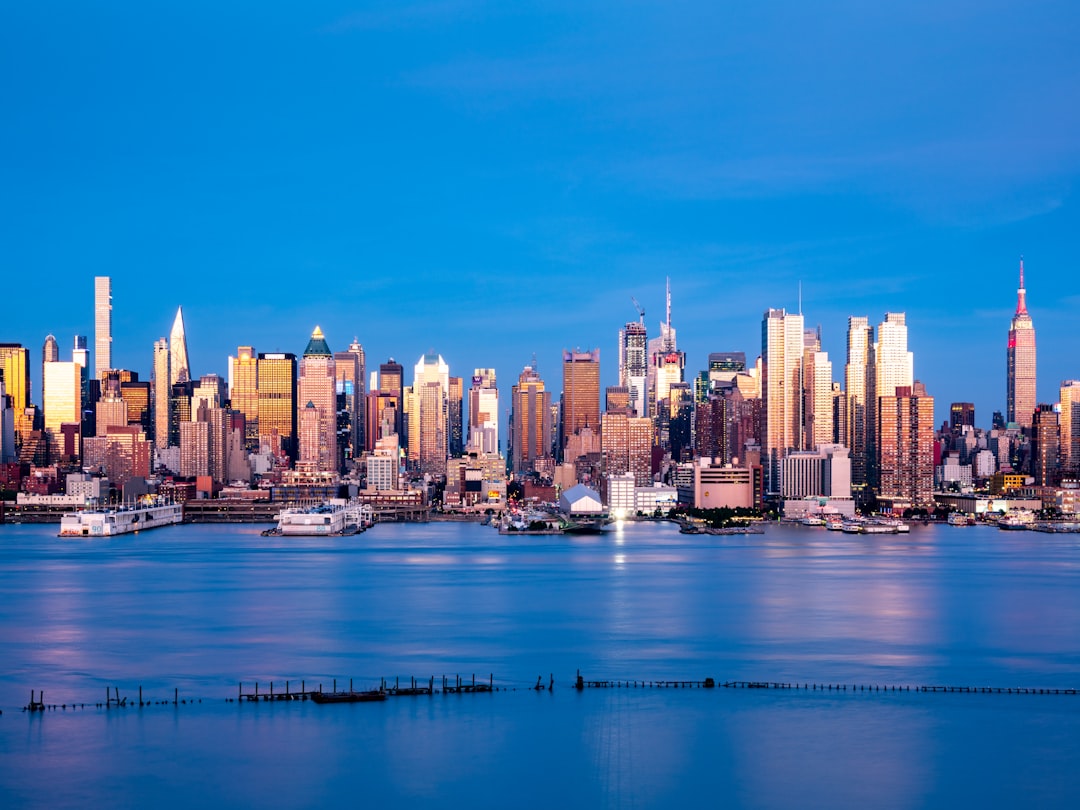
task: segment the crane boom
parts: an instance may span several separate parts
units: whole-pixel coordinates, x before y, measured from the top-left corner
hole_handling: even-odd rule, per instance
[[[644,323],[645,311],[634,296],[631,297],[633,304],[639,315],[640,321],[643,325]]]

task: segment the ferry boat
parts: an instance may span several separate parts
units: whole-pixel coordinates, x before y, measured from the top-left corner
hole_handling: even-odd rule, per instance
[[[1024,531],[1032,528],[1034,521],[1031,513],[1014,513],[1001,518],[998,522],[998,528],[1005,530],[1014,530]]]
[[[966,514],[958,512],[951,512],[947,517],[947,524],[951,526],[966,526],[971,525]]]
[[[183,505],[155,497],[148,497],[134,503],[109,507],[94,507],[62,515],[59,537],[106,537],[135,532],[142,530],[181,523],[183,518]]]
[[[344,536],[358,533],[366,529],[371,523],[370,510],[365,511],[364,507],[348,505],[345,501],[336,499],[332,501],[314,506],[283,509],[279,514],[277,527],[262,533],[267,536],[273,535],[290,536]]]
[[[822,526],[826,525],[826,519],[819,514],[807,514],[798,521],[803,525],[808,526]]]
[[[844,520],[842,516],[838,515],[830,515],[826,518],[825,523],[826,529],[830,531],[842,531],[844,527]]]

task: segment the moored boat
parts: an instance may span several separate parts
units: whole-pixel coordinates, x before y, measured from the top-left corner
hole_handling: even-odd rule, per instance
[[[62,515],[59,537],[105,537],[141,531],[162,526],[178,524],[183,520],[183,505],[155,496],[150,496],[129,504],[107,507],[94,507]]]

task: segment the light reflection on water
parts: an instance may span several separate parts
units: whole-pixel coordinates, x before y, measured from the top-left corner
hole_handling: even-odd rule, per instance
[[[1079,686],[1080,673],[1080,571],[1076,540],[1045,535],[1016,536],[981,528],[918,527],[907,537],[865,538],[798,527],[770,527],[765,536],[686,537],[665,524],[629,524],[597,538],[501,537],[489,528],[456,525],[384,526],[347,540],[262,538],[251,527],[178,527],[105,541],[58,541],[50,528],[0,527],[0,805],[75,806],[108,794],[116,806],[183,806],[211,794],[219,804],[282,806],[340,804],[356,792],[376,805],[445,804],[596,807],[720,803],[742,806],[947,806],[1038,797],[1045,806],[1070,806],[1080,796],[1074,763],[1080,755],[1080,697],[1019,699],[986,696],[836,695],[686,690],[575,692],[567,688],[579,667],[589,679],[741,679],[836,683]],[[473,675],[520,690],[504,694],[342,707],[225,704],[239,681],[376,684],[379,678]],[[36,717],[17,714],[32,688],[46,688],[50,702],[100,700],[101,687],[116,684],[126,693],[199,695],[199,707]],[[131,789],[117,794],[105,775],[118,757],[131,772]],[[80,788],[53,779],[48,796],[31,788],[59,764]],[[559,685],[554,694],[525,691],[551,673]],[[258,766],[287,756],[288,773]]]

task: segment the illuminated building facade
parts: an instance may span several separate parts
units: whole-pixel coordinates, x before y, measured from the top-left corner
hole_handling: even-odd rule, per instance
[[[111,278],[98,276],[95,280],[94,311],[95,317],[94,370],[94,378],[100,380],[104,371],[112,368],[111,359],[111,345],[112,341],[111,330],[112,323],[111,312],[112,308],[111,295]]]
[[[1037,399],[1036,388],[1036,339],[1032,320],[1026,306],[1026,291],[1024,281],[1024,266],[1021,258],[1017,306],[1008,334],[1007,351],[1007,389],[1006,418],[1009,423],[1014,422],[1025,428],[1031,427]]]
[[[258,357],[252,346],[238,346],[236,357],[230,358],[229,400],[232,409],[244,416],[245,424],[244,446],[250,452],[257,452],[259,444],[259,415],[258,406],[259,402]]]
[[[32,419],[27,412],[30,402],[31,381],[30,377],[29,350],[18,343],[0,343],[0,368],[3,372],[7,396],[10,397],[13,416],[16,448],[28,437],[33,427]]]
[[[916,381],[913,386],[898,386],[892,396],[882,396],[878,398],[876,434],[878,438],[878,454],[877,465],[879,477],[878,494],[884,498],[909,500],[914,507],[933,504],[934,464],[934,398],[928,395],[922,383]]]
[[[762,325],[762,398],[764,402],[764,421],[763,464],[766,476],[765,483],[768,492],[778,492],[780,483],[780,462],[787,451],[801,448],[804,424],[802,382],[802,364],[804,337],[802,315],[789,314],[783,309],[770,309],[765,312]]]
[[[509,453],[512,473],[523,474],[535,471],[538,461],[551,463],[552,410],[551,395],[545,388],[545,384],[533,366],[525,366],[512,390],[512,411],[510,421],[510,446]]]
[[[408,460],[416,471],[437,476],[445,476],[448,450],[449,404],[450,375],[448,366],[441,356],[432,351],[422,356],[414,367],[414,377],[408,410],[409,427]]]
[[[257,366],[258,384],[258,432],[260,445],[267,444],[275,454],[283,454],[295,460],[296,455],[297,383],[297,357],[291,353],[259,353]]]
[[[468,443],[470,450],[490,455],[499,453],[499,393],[497,387],[495,370],[488,368],[476,368],[472,377],[469,395],[469,438]]]
[[[598,432],[600,427],[600,349],[589,351],[563,351],[563,387],[562,416],[560,440],[560,451],[564,449],[568,438],[587,426]]]
[[[313,406],[318,416],[317,432],[313,434],[310,429],[299,433],[298,461],[317,465],[315,469],[320,472],[338,472],[340,468],[337,451],[336,364],[321,329],[316,325],[300,362],[296,404],[298,409],[297,420]]]
[[[171,377],[169,367],[170,356],[168,342],[165,338],[161,338],[154,343],[153,358],[153,405],[154,443],[157,449],[164,449],[169,446],[170,404],[170,397]]]

